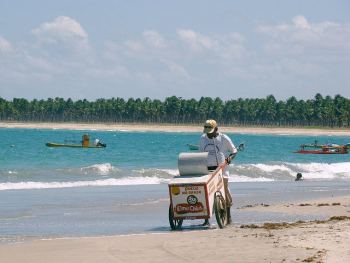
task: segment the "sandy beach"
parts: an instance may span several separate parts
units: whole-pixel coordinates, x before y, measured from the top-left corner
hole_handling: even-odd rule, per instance
[[[239,222],[233,217],[234,224],[220,230],[213,227],[206,229],[188,229],[172,232],[168,229],[168,225],[159,231],[152,231],[135,234],[106,236],[102,234],[94,234],[89,237],[81,237],[71,233],[60,238],[25,235],[21,232],[12,240],[4,238],[0,245],[0,263],[27,262],[31,263],[42,262],[159,262],[283,262],[350,262],[350,197],[348,193],[348,185],[338,182],[344,196],[335,195],[334,188],[326,181],[327,186],[307,184],[307,178],[304,185],[297,182],[298,188],[294,187],[289,193],[285,188],[270,188],[270,196],[265,192],[261,193],[267,200],[274,201],[278,198],[284,198],[270,204],[260,204],[262,199],[254,194],[251,200],[259,200],[259,205],[251,201],[247,203],[239,202],[247,199],[246,191],[235,199],[240,205],[239,211],[246,212],[244,216],[256,214],[268,215],[268,219],[264,219],[258,224],[245,223],[248,219]],[[133,131],[196,132],[200,133],[203,129],[198,126],[157,125],[46,123],[17,123],[1,122],[0,127],[5,128],[58,129],[76,130]],[[142,214],[135,213],[134,206],[130,206],[129,214],[125,214],[125,209],[118,206],[107,207],[98,210],[106,201],[114,203],[115,195],[106,195],[106,193],[115,193],[117,189],[113,189],[109,192],[99,188],[95,190],[94,195],[80,195],[85,188],[77,188],[75,197],[82,199],[88,196],[93,201],[91,207],[86,205],[88,201],[82,200],[85,218],[85,211],[95,210],[97,214],[106,210],[109,217],[103,222],[108,223],[110,218],[119,224],[123,221],[116,221],[116,215],[126,216],[126,225],[132,227],[131,220],[137,218],[137,225],[141,224]],[[19,197],[27,196],[34,199],[28,204],[33,204],[33,208],[53,216],[48,219],[39,213],[26,221],[33,222],[34,230],[44,228],[44,223],[58,217],[64,221],[70,218],[64,209],[54,213],[60,207],[49,198],[55,201],[74,192],[68,189],[50,192],[42,191],[46,198],[45,203],[51,210],[44,210],[45,206],[40,207],[42,197],[39,192],[33,195],[35,189],[22,193]],[[350,130],[279,128],[220,127],[222,131],[236,133],[264,134],[319,135],[335,135],[350,136]],[[11,213],[3,217],[3,226],[8,229],[10,220],[16,226],[27,222],[19,217],[15,219]],[[304,198],[303,193],[312,190],[314,194],[323,191],[328,198],[316,199]],[[154,203],[151,198],[149,208],[157,208],[168,205],[167,200]],[[70,199],[66,202],[79,212],[82,204],[73,203]],[[294,219],[285,223],[280,221],[281,215],[293,215],[285,217]],[[10,191],[4,193],[5,197],[18,197],[17,193]],[[154,230],[163,225],[151,218]],[[162,192],[152,192],[156,199],[163,198]],[[11,207],[10,198],[3,198],[4,205]],[[81,221],[72,221],[72,226],[78,228]],[[104,196],[100,203],[95,204],[97,196]],[[253,186],[248,187],[255,193]],[[233,188],[239,190],[236,183]],[[271,195],[277,191],[277,197]],[[23,214],[30,218],[31,214]],[[157,215],[155,209],[151,212]],[[295,197],[295,193],[302,193]]]
[[[299,214],[309,214],[314,218],[307,222],[301,221],[285,223],[265,223],[261,225],[251,225],[229,226],[221,230],[215,229],[194,230],[134,235],[128,235],[101,237],[71,238],[47,239],[27,240],[22,242],[5,244],[0,245],[1,263],[14,262],[154,262],[302,262],[350,262],[350,196],[323,199],[307,200],[303,202],[287,203],[267,206],[261,205],[249,205],[239,208],[258,212],[269,213],[273,212]],[[323,220],[317,220],[320,215],[329,219]]]
[[[157,124],[121,124],[99,123],[53,123],[19,122],[0,122],[0,128],[19,128],[42,129],[53,129],[76,130],[90,130],[113,131],[151,131],[174,132],[196,132],[201,133],[203,128],[199,125],[179,125]],[[298,128],[286,127],[282,128],[278,127],[248,127],[234,126],[230,127],[224,126],[219,126],[220,130],[223,132],[250,134],[275,134],[298,135],[309,135],[314,136],[321,135],[344,136],[350,136],[350,129],[324,128],[325,129],[313,128]]]

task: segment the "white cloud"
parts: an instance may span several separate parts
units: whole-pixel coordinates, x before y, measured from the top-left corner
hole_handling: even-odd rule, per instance
[[[139,53],[143,51],[144,49],[143,45],[142,44],[142,43],[132,40],[127,40],[125,43],[126,48],[132,53]]]
[[[177,34],[180,41],[184,43],[190,47],[190,49],[196,53],[205,54],[205,56],[208,56],[208,52],[210,52],[210,55],[213,56],[217,63],[222,59],[227,60],[240,58],[248,53],[244,45],[245,39],[241,34],[237,33],[232,33],[224,35],[208,36],[198,33],[190,29],[184,30],[177,30]]]
[[[179,77],[186,79],[190,79],[190,76],[184,67],[173,61],[166,60],[162,60],[162,61],[168,68],[168,69],[172,76]]]
[[[50,61],[41,57],[37,57],[28,55],[25,55],[23,61],[27,62],[26,63],[27,67],[32,69],[33,70],[38,70],[42,72],[58,73],[58,68],[53,65]]]
[[[214,40],[207,36],[202,35],[190,29],[179,29],[178,31],[177,29],[177,34],[180,40],[189,45],[192,50],[197,51],[201,51],[206,49],[209,50],[214,48],[216,44],[215,40]]]
[[[128,69],[126,67],[114,65],[113,68],[105,68],[99,67],[89,68],[84,71],[84,72],[86,75],[86,77],[105,78],[113,78],[117,77],[128,78],[130,77],[130,73]]]
[[[12,51],[13,49],[13,48],[9,41],[8,41],[4,38],[1,36],[0,37],[0,53],[7,53]]]
[[[63,44],[69,47],[80,49],[83,48],[85,49],[88,48],[88,35],[80,24],[75,20],[69,17],[65,16],[60,16],[55,19],[51,22],[47,22],[42,24],[37,28],[33,30],[33,34],[37,36],[40,42],[47,44],[57,44],[61,45]]]
[[[284,50],[287,53],[301,54],[304,52],[313,53],[319,49],[326,49],[331,52],[339,54],[345,51],[350,52],[350,25],[346,24],[342,24],[326,21],[318,23],[311,23],[304,17],[299,15],[292,19],[291,23],[274,25],[262,25],[257,27],[257,32],[270,37],[270,42],[266,45],[266,50],[271,52]]]
[[[146,82],[150,82],[154,83],[155,79],[150,73],[144,72],[137,72],[139,73],[135,73],[136,77],[142,81]]]
[[[252,67],[257,76],[270,78],[271,79],[273,75],[286,76],[292,76],[305,77],[316,76],[321,73],[322,73],[322,69],[319,65],[306,62],[291,58],[280,58],[279,60],[270,63],[262,64],[257,64]]]
[[[305,29],[309,29],[311,28],[306,18],[302,16],[297,16],[292,19],[294,20],[292,20],[296,28]]]
[[[148,30],[143,32],[143,36],[145,39],[147,43],[156,48],[165,48],[166,46],[166,44],[164,38],[156,31],[152,30]]]
[[[241,34],[237,33],[231,33],[233,34],[226,35],[222,37],[218,40],[218,44],[216,48],[217,53],[223,58],[226,59],[233,59],[242,58],[242,57],[247,55],[249,53],[248,52],[244,45],[245,39]]]
[[[254,88],[253,94],[255,95],[256,86],[267,88],[275,87],[277,94],[286,86],[292,87],[297,81],[312,85],[326,87],[325,80],[332,79],[333,75],[338,74],[340,83],[348,78],[345,72],[349,65],[350,39],[350,25],[326,21],[314,23],[302,16],[297,16],[285,23],[257,26],[254,36],[247,32],[241,34],[236,32],[216,33],[197,32],[191,28],[174,30],[171,35],[167,31],[167,39],[163,38],[164,33],[154,30],[145,30],[127,39],[114,38],[110,40],[105,39],[101,41],[104,45],[89,46],[88,35],[82,26],[72,18],[63,16],[42,24],[32,31],[39,41],[34,43],[21,41],[19,45],[8,41],[0,35],[0,54],[14,50],[8,55],[1,56],[0,65],[0,83],[20,83],[24,87],[26,83],[33,83],[33,86],[46,88],[49,95],[51,87],[72,86],[72,95],[75,88],[80,89],[90,89],[93,95],[96,87],[104,91],[100,94],[114,94],[120,87],[138,87],[137,93],[152,96],[168,95],[172,88],[180,92],[187,92],[194,87],[210,87],[220,85],[230,91],[233,86],[242,86],[240,92],[244,93],[249,85]],[[133,94],[133,88],[127,88],[127,91],[120,90],[120,94]]]

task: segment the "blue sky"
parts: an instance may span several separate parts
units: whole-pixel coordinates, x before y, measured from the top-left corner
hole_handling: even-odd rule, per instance
[[[15,97],[34,98],[62,97],[76,99],[86,98],[90,100],[103,97],[163,98],[174,95],[186,98],[199,98],[203,96],[219,97],[223,99],[264,97],[272,93],[278,100],[294,96],[305,99],[311,98],[317,93],[333,96],[339,94],[350,98],[350,1],[324,1],[320,0],[288,1],[168,1],[162,0],[116,1],[78,1],[0,0],[0,97],[11,99]]]

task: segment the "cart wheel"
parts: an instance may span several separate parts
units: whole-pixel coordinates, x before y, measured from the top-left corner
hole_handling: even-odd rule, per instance
[[[169,221],[171,229],[174,230],[181,229],[182,223],[183,223],[183,219],[174,219],[173,213],[173,209],[171,204],[170,203],[169,210]]]
[[[214,209],[216,220],[220,229],[222,229],[227,223],[227,211],[225,199],[222,197],[221,193],[219,193],[215,195],[214,202]]]

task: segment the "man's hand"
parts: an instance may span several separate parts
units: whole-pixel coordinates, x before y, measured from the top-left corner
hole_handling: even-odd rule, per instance
[[[226,158],[225,159],[226,163],[229,164],[230,164],[232,160],[232,158],[233,160],[236,155],[236,153],[232,153]]]

